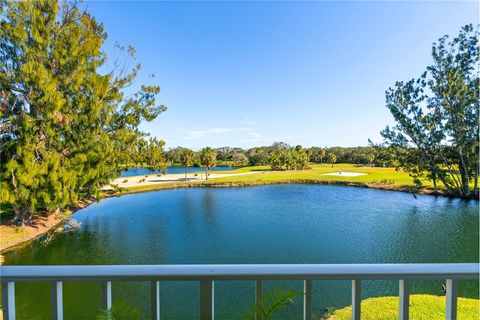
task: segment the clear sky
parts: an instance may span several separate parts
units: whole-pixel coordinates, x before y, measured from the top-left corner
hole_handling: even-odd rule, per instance
[[[431,61],[431,44],[445,34],[456,35],[463,24],[478,23],[478,2],[388,2],[128,2],[89,2],[85,4],[97,19],[104,23],[110,44],[116,42],[135,47],[142,69],[136,85],[144,83],[160,85],[161,91],[157,101],[169,108],[154,121],[143,125],[142,129],[166,141],[168,147],[182,146],[198,149],[205,146],[237,146],[247,148],[283,141],[292,145],[315,146],[347,146],[368,145],[368,138],[380,142],[379,131],[394,121],[385,106],[384,91],[398,80],[407,80],[420,74]]]

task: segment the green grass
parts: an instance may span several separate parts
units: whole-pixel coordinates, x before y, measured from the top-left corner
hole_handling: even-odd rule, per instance
[[[415,186],[412,179],[406,172],[398,171],[393,168],[383,168],[353,165],[354,164],[336,164],[333,166],[325,164],[321,165],[311,165],[311,169],[305,170],[279,171],[270,171],[270,166],[250,166],[228,171],[219,171],[211,172],[212,175],[219,174],[232,174],[250,172],[258,172],[255,174],[233,176],[218,178],[206,181],[174,182],[170,183],[152,184],[141,186],[130,187],[123,189],[122,193],[131,193],[185,187],[186,185],[191,186],[247,186],[271,184],[284,183],[301,183],[324,184],[344,184],[383,189],[408,191]],[[341,176],[326,176],[323,174],[340,171],[345,172],[352,172],[367,173],[367,175],[353,177]],[[426,191],[433,188],[431,181],[425,181],[424,186]]]
[[[426,320],[445,319],[446,316],[445,311],[446,306],[445,297],[441,296],[425,295],[412,295],[410,298],[410,318],[417,320]],[[361,308],[362,320],[368,320],[379,319],[383,320],[398,319],[399,298],[395,296],[390,296],[366,299],[362,301]],[[476,299],[458,298],[458,319],[468,319],[475,320],[479,319],[480,300]],[[330,320],[351,320],[351,306],[334,311],[332,315],[326,319]]]
[[[402,171],[398,171],[393,168],[384,168],[361,166],[350,164],[335,164],[332,169],[332,165],[320,165],[311,165],[311,169],[305,170],[283,171],[270,171],[259,174],[219,178],[207,183],[215,184],[220,183],[240,183],[251,184],[274,183],[294,181],[336,183],[368,184],[369,186],[395,189],[415,187],[412,178],[406,173]],[[215,173],[238,173],[254,171],[270,170],[268,166],[257,166],[255,167],[246,167],[230,171],[223,171]],[[353,177],[341,176],[325,176],[326,173],[338,172],[340,170],[343,172],[352,172],[367,173],[367,175]],[[431,181],[424,181],[424,188],[433,188]]]
[[[186,187],[184,186],[195,186],[199,187],[204,186],[249,186],[286,183],[323,184],[339,184],[390,190],[412,192],[416,187],[411,177],[406,172],[392,168],[383,168],[341,163],[333,166],[329,164],[312,164],[308,170],[275,171],[271,171],[269,166],[249,166],[227,171],[211,171],[212,177],[216,174],[221,174],[232,175],[205,181],[190,181],[187,183],[179,181],[177,182],[154,184],[147,184],[142,186],[126,187],[121,193],[129,193]],[[327,176],[323,174],[337,172],[341,170],[343,172],[353,172],[366,173],[366,175],[352,177],[344,176]],[[433,193],[433,182],[425,179],[422,182],[422,188],[418,193]],[[439,193],[445,193],[445,189],[442,183],[438,180],[437,185]],[[234,176],[232,174],[255,172],[259,174],[254,174]],[[204,172],[198,172],[199,176]],[[470,186],[473,188],[473,181]]]

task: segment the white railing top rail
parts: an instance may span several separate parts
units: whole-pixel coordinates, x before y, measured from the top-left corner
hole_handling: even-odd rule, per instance
[[[178,280],[270,280],[394,280],[402,279],[407,280],[441,280],[445,279],[468,280],[479,279],[480,263],[437,263],[433,264],[261,264],[185,265],[107,265],[67,266],[0,266],[0,277],[2,281],[14,282],[23,281],[100,281],[104,280],[115,281],[133,281],[154,280],[163,281]]]

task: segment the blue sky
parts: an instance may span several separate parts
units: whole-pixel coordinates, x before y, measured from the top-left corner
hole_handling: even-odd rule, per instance
[[[168,147],[182,146],[198,149],[205,146],[237,146],[246,148],[284,141],[292,145],[315,146],[347,146],[368,145],[368,138],[380,142],[379,131],[394,121],[385,106],[384,91],[398,80],[407,80],[420,74],[431,61],[431,44],[445,34],[456,35],[462,25],[478,22],[478,2],[263,2],[86,2],[91,13],[103,23],[108,34],[107,54],[113,56],[109,49],[114,42],[135,47],[142,70],[135,85],[154,84],[161,86],[158,102],[168,107],[154,122],[142,124],[142,129],[166,141]]]

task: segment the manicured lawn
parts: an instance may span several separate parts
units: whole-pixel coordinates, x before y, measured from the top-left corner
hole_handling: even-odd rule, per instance
[[[409,191],[414,185],[411,177],[406,173],[402,171],[398,171],[393,168],[383,168],[363,166],[348,164],[335,164],[333,167],[328,164],[320,165],[316,164],[307,170],[277,171],[270,171],[270,166],[250,166],[228,171],[219,171],[211,172],[212,178],[217,174],[232,174],[232,176],[217,178],[206,181],[191,181],[187,183],[181,181],[168,183],[164,183],[140,185],[124,188],[122,193],[130,193],[183,187],[187,184],[190,186],[247,186],[283,183],[304,183],[345,184],[392,190],[398,190]],[[358,176],[329,176],[324,174],[329,173],[340,172],[351,172],[366,173],[366,175]],[[424,181],[424,187],[427,191],[433,189],[433,184],[429,181]],[[235,176],[234,174],[251,172],[253,174],[239,175]],[[442,191],[442,187],[439,183],[439,190]]]
[[[332,165],[323,164],[325,165],[311,165],[311,169],[305,170],[283,171],[271,171],[259,174],[219,178],[210,183],[227,182],[275,182],[292,180],[323,181],[327,182],[332,181],[367,183],[390,185],[400,187],[409,187],[413,186],[412,178],[407,173],[400,171],[396,171],[395,168],[384,168],[360,166],[349,164],[335,164],[332,169]],[[269,170],[269,166],[256,166],[254,167],[246,167],[226,172],[215,172],[218,173],[237,173],[255,171]],[[337,172],[341,170],[343,172],[352,172],[367,173],[367,175],[353,177],[341,176],[326,176],[322,174]],[[432,182],[426,181],[424,183],[425,187],[433,187]]]
[[[410,319],[419,320],[426,320],[445,319],[446,316],[445,311],[446,306],[445,297],[441,296],[425,295],[412,295],[410,298]],[[372,298],[362,301],[361,308],[362,320],[369,320],[377,319],[387,320],[391,319],[394,320],[398,319],[398,307],[399,298],[395,296]],[[479,319],[480,300],[474,299],[458,298],[458,319],[470,320],[475,320]],[[327,320],[351,320],[351,305],[342,309],[336,310]]]

